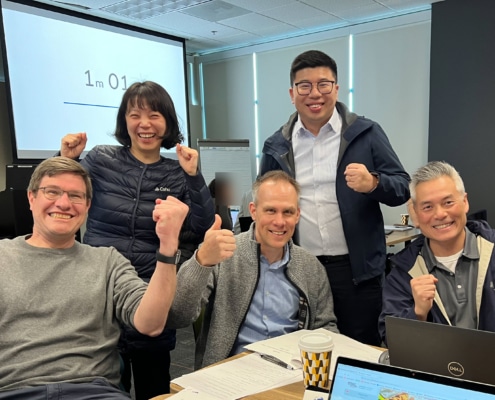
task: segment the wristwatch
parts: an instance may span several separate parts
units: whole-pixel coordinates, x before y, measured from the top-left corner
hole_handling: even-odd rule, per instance
[[[376,172],[371,172],[369,173],[377,179],[376,185],[368,192],[366,193],[372,193],[378,186],[380,182],[380,177],[378,173]]]
[[[173,264],[176,265],[180,262],[181,251],[179,250],[178,249],[174,256],[166,256],[162,254],[157,249],[156,253],[156,257],[157,261],[169,264]]]

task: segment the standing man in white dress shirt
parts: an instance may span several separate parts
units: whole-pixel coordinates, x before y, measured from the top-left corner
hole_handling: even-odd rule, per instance
[[[364,343],[379,345],[378,318],[381,311],[382,282],[386,263],[386,250],[383,217],[380,208],[380,202],[393,207],[401,205],[409,199],[409,176],[401,164],[382,128],[375,122],[350,112],[344,104],[338,101],[337,65],[333,59],[323,52],[312,50],[298,55],[292,63],[290,74],[291,87],[289,93],[297,111],[289,117],[289,121],[265,141],[260,170],[260,176],[270,170],[282,169],[297,179],[301,187],[301,215],[295,241],[315,255],[325,267],[332,289],[335,311],[340,332]]]

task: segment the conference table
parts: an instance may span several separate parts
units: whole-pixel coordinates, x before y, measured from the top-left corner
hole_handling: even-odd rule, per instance
[[[241,399],[246,400],[300,400],[303,398],[305,389],[302,380],[301,381],[266,391],[244,397]],[[182,390],[182,388],[172,384],[171,386],[171,394],[161,395],[153,398],[150,400],[162,400],[167,399]]]
[[[302,379],[302,370],[301,372],[301,381],[269,390],[244,397],[245,400],[300,400],[303,398],[305,389]],[[149,400],[162,400],[167,399],[182,390],[183,388],[175,384],[171,383],[171,393],[157,396]],[[212,366],[239,358],[251,353],[249,352],[243,352],[212,365]]]
[[[392,246],[398,244],[403,243],[407,245],[421,234],[420,230],[416,228],[413,228],[408,230],[402,231],[392,231],[390,234],[386,235],[386,246]]]
[[[301,381],[254,394],[241,398],[244,400],[301,400],[304,396],[305,388],[302,379],[302,370],[301,372]],[[165,400],[184,389],[181,386],[171,383],[171,393],[157,396],[149,400]],[[242,357],[252,353],[249,351],[245,351],[245,352],[232,356],[215,364],[210,365],[213,366]],[[370,346],[380,350],[387,350],[380,347]]]

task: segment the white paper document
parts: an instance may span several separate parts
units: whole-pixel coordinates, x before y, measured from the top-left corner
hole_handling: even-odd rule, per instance
[[[304,396],[302,400],[328,400],[329,398],[329,394],[312,390],[306,389],[304,393]]]
[[[302,381],[302,370],[290,370],[262,359],[259,354],[255,353],[217,365],[194,372],[175,379],[172,382],[185,388],[192,389],[200,394],[205,394],[205,400],[209,395],[217,400],[234,400],[252,394],[258,393],[273,388],[287,385],[295,382]],[[184,400],[194,399],[194,397],[185,397]]]
[[[217,400],[216,398],[205,393],[201,393],[198,391],[194,389],[187,388],[185,389],[180,391],[180,392],[169,397],[168,398],[175,400]]]
[[[342,356],[366,361],[377,362],[382,351],[361,343],[344,335],[334,333],[322,328],[315,330],[300,330],[281,336],[257,342],[246,346],[246,349],[262,354],[267,354],[277,358],[283,362],[288,364],[295,368],[302,368],[298,345],[299,338],[303,335],[312,332],[324,333],[332,338],[334,345],[332,356],[330,372],[330,377],[332,377],[337,357]]]
[[[289,365],[296,369],[302,369],[302,364],[300,359],[300,355],[298,345],[299,338],[303,335],[313,331],[307,330],[299,330],[292,333],[269,339],[264,340],[247,345],[245,348],[258,353],[272,356]],[[322,331],[326,334],[328,331],[323,329]]]
[[[333,339],[334,346],[331,363],[330,374],[332,377],[338,355],[373,362],[377,362],[382,351],[361,343],[343,335],[320,328],[314,331],[302,330],[278,337],[257,342],[246,346],[246,349],[256,352],[251,354],[207,368],[202,369],[175,379],[171,382],[189,390],[184,393],[180,392],[182,398],[173,396],[174,400],[185,400],[200,399],[209,400],[213,398],[217,400],[233,400],[274,388],[284,386],[295,382],[302,381],[302,367],[299,354],[298,343],[299,338],[306,333],[315,332],[327,334]],[[269,355],[292,367],[292,369],[282,367],[261,357],[261,355]]]

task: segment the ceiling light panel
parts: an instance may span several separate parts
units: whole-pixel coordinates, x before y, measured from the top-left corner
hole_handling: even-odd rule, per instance
[[[283,6],[286,7],[291,7],[295,4],[299,2],[298,0],[268,0],[270,1],[264,0],[223,0],[224,2],[255,12],[263,12],[270,9]]]
[[[204,4],[215,0],[133,0],[126,0],[103,8],[102,10],[116,14],[136,19],[148,19],[163,14],[171,12],[184,10],[188,8],[193,7],[199,4]]]
[[[226,19],[240,16],[251,13],[251,11],[245,9],[225,2],[220,0],[213,0],[209,2],[188,8],[182,11],[183,13],[194,16],[214,22]]]

